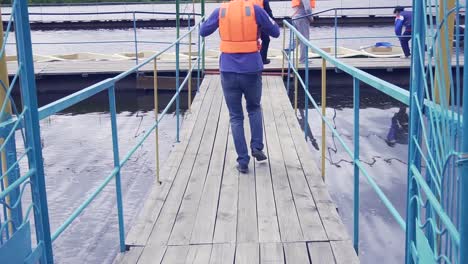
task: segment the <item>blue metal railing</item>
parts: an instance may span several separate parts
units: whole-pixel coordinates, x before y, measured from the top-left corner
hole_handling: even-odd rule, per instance
[[[308,126],[308,106],[310,101],[322,120],[322,172],[325,177],[325,143],[326,137],[325,126],[336,137],[354,163],[354,183],[353,242],[356,252],[359,253],[359,179],[361,173],[406,235],[406,263],[468,263],[466,255],[468,245],[465,239],[468,232],[465,222],[468,216],[468,180],[464,176],[468,176],[467,161],[468,140],[466,115],[462,116],[461,94],[468,101],[468,84],[461,84],[460,72],[463,67],[465,77],[468,77],[468,71],[459,60],[463,55],[457,30],[454,54],[456,58],[455,70],[457,78],[454,82],[452,75],[452,54],[451,49],[453,38],[449,32],[453,32],[447,21],[459,21],[460,11],[467,6],[456,1],[456,7],[450,9],[445,6],[434,7],[434,2],[422,0],[416,0],[417,4],[414,8],[413,47],[411,88],[409,92],[401,88],[346,64],[318,47],[306,38],[288,21],[283,21],[289,32],[289,49],[283,49],[283,57],[287,62],[287,87],[289,92],[291,73],[294,78],[295,109],[297,109],[297,95],[299,85],[305,92],[305,109],[304,128]],[[410,106],[410,119],[407,204],[407,217],[403,218],[381,188],[360,161],[359,122],[360,86],[363,83],[405,104]],[[337,69],[353,77],[354,126],[353,146],[349,146],[326,115],[326,63],[332,64]],[[306,53],[310,49],[322,59],[322,102],[321,109],[309,90],[309,61],[305,60],[303,78],[300,74],[298,59],[298,46],[300,42],[306,46]],[[435,16],[437,26],[427,20],[429,16]],[[434,36],[431,43],[424,44],[427,35]],[[462,109],[468,112],[468,104],[464,104]],[[444,12],[443,16],[439,16],[439,11]],[[468,52],[466,45],[464,53]]]
[[[29,263],[35,263],[39,260],[43,263],[53,263],[52,243],[71,225],[112,180],[115,180],[120,243],[120,252],[126,251],[120,173],[122,168],[152,133],[156,132],[161,121],[168,113],[170,108],[175,104],[177,120],[177,133],[176,140],[179,141],[180,92],[187,83],[191,84],[193,71],[197,71],[197,86],[199,86],[203,64],[202,55],[205,45],[204,39],[199,37],[197,43],[197,51],[184,79],[181,83],[177,82],[175,93],[165,108],[159,115],[156,111],[156,119],[153,125],[138,139],[136,145],[122,157],[119,152],[115,96],[115,84],[127,76],[137,73],[141,67],[154,63],[155,93],[155,104],[157,104],[157,58],[171,49],[176,49],[176,73],[180,72],[179,47],[184,39],[191,38],[193,33],[199,31],[203,18],[181,35],[177,32],[177,39],[162,50],[142,61],[130,69],[112,78],[109,78],[42,107],[38,108],[37,103],[33,64],[32,46],[26,1],[20,0],[15,0],[1,52],[0,57],[4,57],[6,44],[12,23],[16,30],[16,41],[18,49],[18,71],[10,85],[2,83],[4,91],[0,90],[0,103],[3,101],[0,113],[0,143],[1,163],[7,162],[2,167],[0,178],[0,206],[2,210],[0,214],[0,261],[19,261]],[[111,119],[113,154],[114,167],[104,180],[71,214],[56,230],[50,232],[49,217],[45,187],[39,120],[46,118],[106,90],[109,98],[109,111]],[[19,240],[26,240],[31,232],[19,232],[29,228],[30,213],[34,213],[35,230],[37,241],[35,248],[26,249],[15,243]],[[21,93],[23,101],[22,112],[18,112],[10,95],[18,78],[20,82]],[[15,142],[15,136],[18,130],[25,134],[24,145],[24,152],[17,157]],[[28,206],[24,215],[21,208],[24,191],[27,186],[31,187],[32,201]],[[19,172],[18,164],[26,158],[29,164],[29,170],[21,176]],[[6,63],[0,70],[6,75]],[[8,112],[8,103],[13,106],[12,112]],[[159,182],[159,167],[156,174]],[[10,250],[6,251],[6,246],[10,246]],[[16,252],[13,257],[10,252]],[[191,53],[191,43],[189,51]]]

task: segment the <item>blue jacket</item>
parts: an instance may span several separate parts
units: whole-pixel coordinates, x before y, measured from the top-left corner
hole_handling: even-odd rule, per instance
[[[405,32],[411,32],[412,24],[412,12],[410,11],[402,11],[395,19],[395,33],[397,36],[401,36],[403,27],[405,27]]]
[[[255,52],[251,53],[236,53],[234,54],[222,53],[220,57],[220,71],[223,72],[248,73],[255,73],[263,70],[263,62],[259,52]],[[259,6],[254,5],[256,20],[258,26],[261,31],[275,38],[279,37],[280,32],[279,27],[269,16],[265,10]],[[219,27],[219,8],[216,8],[206,21],[201,26],[200,31],[200,35],[204,37],[208,36],[215,32]]]

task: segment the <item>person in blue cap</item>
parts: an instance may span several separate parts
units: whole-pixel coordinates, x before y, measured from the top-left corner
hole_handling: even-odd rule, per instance
[[[412,11],[405,11],[403,7],[398,6],[394,9],[395,19],[395,33],[399,38],[400,43],[404,53],[404,58],[409,58],[411,54],[409,44],[410,39],[411,41],[412,29]],[[403,31],[403,26],[405,30]]]

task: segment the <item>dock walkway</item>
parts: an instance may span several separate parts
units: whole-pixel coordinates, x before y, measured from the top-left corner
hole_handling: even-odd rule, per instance
[[[118,256],[115,263],[321,263],[359,263],[346,230],[316,166],[285,91],[281,77],[264,77],[262,102],[265,131],[265,150],[269,158],[266,162],[251,162],[248,175],[239,174],[235,168],[236,156],[230,132],[228,111],[223,98],[219,75],[206,75],[193,103],[191,112],[184,117],[181,139],[164,164],[161,173],[162,185],[155,183],[140,214],[128,234],[127,240],[130,250]],[[246,132],[248,132],[248,123],[246,118]]]

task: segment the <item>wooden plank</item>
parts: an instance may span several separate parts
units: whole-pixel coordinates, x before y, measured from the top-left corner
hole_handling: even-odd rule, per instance
[[[268,242],[279,242],[281,241],[278,223],[278,218],[273,190],[272,178],[270,170],[270,161],[269,159],[265,162],[260,162],[254,161],[255,167],[255,174],[257,198],[257,205],[259,242],[263,243]],[[264,151],[268,158],[269,155],[267,145],[268,145],[267,141],[268,139],[265,130],[265,121],[263,122],[264,128],[264,143],[265,147]],[[263,80],[265,84],[265,78]]]
[[[350,240],[345,240],[341,241],[332,241],[330,242],[333,253],[337,264],[356,264],[360,263],[360,262],[358,258]]]
[[[218,90],[215,96],[210,112],[201,144],[197,154],[196,161],[183,197],[169,241],[168,245],[185,245],[189,244],[195,220],[200,199],[205,182],[211,160],[218,125],[219,117],[221,111],[222,93]],[[218,155],[214,151],[213,154]]]
[[[185,264],[185,261],[189,251],[189,246],[168,246],[167,250],[162,261],[161,260],[161,264]],[[152,263],[158,263],[156,262],[149,262]]]
[[[239,174],[239,187],[238,202],[237,225],[237,243],[258,242],[258,229],[256,200],[255,169],[250,166],[253,162],[249,163],[249,170],[247,174]],[[244,115],[244,126],[246,142],[250,142],[251,138],[251,134],[248,116],[246,112],[245,102],[243,105]]]
[[[239,243],[241,244],[237,244],[236,250],[235,261],[236,264],[250,264],[259,263],[260,258],[259,251],[259,244],[257,243]]]
[[[274,192],[275,199],[277,210],[279,227],[281,236],[281,240],[287,242],[302,241],[304,240],[293,197],[290,187],[286,169],[284,165],[284,160],[280,145],[280,142],[276,127],[273,112],[271,101],[270,94],[264,92],[265,96],[263,98],[263,113],[265,126],[267,149],[269,156],[270,167]],[[268,86],[263,91],[270,89]]]
[[[133,262],[129,261],[129,263],[147,264],[156,263],[160,263],[162,260],[166,252],[167,248],[167,246],[163,245],[148,245],[143,248],[143,251],[140,256],[138,260],[138,262]]]
[[[324,241],[328,239],[323,226],[316,206],[300,163],[292,137],[292,136],[287,126],[285,126],[286,122],[281,104],[277,96],[270,96],[272,99],[273,113],[283,155],[287,170],[288,177],[292,191],[298,215],[305,241]],[[280,85],[271,78],[268,78],[269,86],[275,86]],[[278,89],[273,87],[267,90],[267,93],[271,94],[271,89]]]
[[[195,162],[196,153],[200,144],[211,106],[211,102],[209,103],[204,103],[201,108],[200,113],[203,113],[201,117],[195,125],[189,144],[181,162],[181,164],[170,191],[166,199],[162,201],[163,203],[162,208],[159,215],[156,219],[150,235],[147,245],[153,245],[166,244],[174,223],[177,212],[192,169]],[[151,254],[146,247],[141,256],[147,254],[152,255]],[[215,89],[210,92],[213,93]]]
[[[190,245],[189,250],[187,257],[185,261],[186,264],[205,264],[209,263],[211,255],[212,248],[212,244],[207,244],[205,245]]]
[[[235,244],[230,243],[228,244],[213,244],[212,251],[211,250],[210,264],[217,264],[234,263],[235,252],[236,246]]]
[[[229,118],[227,110],[227,106],[223,103],[221,111],[219,125],[217,133],[215,145],[210,166],[200,202],[198,209],[197,214],[192,233],[190,243],[195,244],[210,243],[212,242],[216,218],[221,182],[225,160],[229,126]]]
[[[233,243],[236,241],[237,221],[238,188],[239,182],[238,183],[239,173],[235,168],[237,155],[236,154],[231,133],[229,133],[227,147],[226,158],[220,193],[218,209],[213,240],[214,243]]]
[[[283,85],[281,79],[273,78],[277,85],[271,89],[272,94],[280,99],[283,110],[294,142],[298,156],[312,192],[315,202],[331,202],[332,200],[329,194],[326,186],[321,177],[320,170],[317,165],[307,142],[304,140],[303,133],[293,109],[291,103],[288,98],[285,89],[280,85]]]
[[[326,187],[321,178],[316,172],[319,171],[312,165],[314,162],[309,149],[306,149],[307,145],[300,131],[297,120],[290,104],[286,96],[285,90],[281,86],[283,84],[281,79],[275,79],[275,81],[278,85],[272,87],[272,91],[273,97],[281,99],[281,102],[278,102],[283,108],[290,130],[293,136],[294,144],[303,169],[311,191],[316,202],[317,209],[329,240],[345,240],[349,239],[346,229],[339,216],[336,210],[336,207],[331,198]]]
[[[187,147],[193,132],[193,128],[199,118],[201,119],[200,111],[203,103],[210,102],[213,98],[214,89],[210,89],[210,84],[214,81],[212,77],[206,77],[202,84],[199,93],[192,104],[192,112],[186,116],[188,117],[184,123],[184,128],[182,132],[181,143],[175,147],[162,169],[160,174],[161,176],[162,184],[154,183],[144,205],[131,229],[128,234],[125,242],[130,245],[144,245],[149,237],[155,221],[160,212],[163,202],[166,198],[169,191],[172,186],[173,179],[178,170],[180,165],[179,161],[182,157]]]
[[[330,245],[330,242],[312,242],[307,244],[309,250],[309,254],[311,261],[312,264],[334,264],[335,262],[334,256]]]
[[[115,264],[132,264],[137,263],[138,259],[139,259],[141,254],[143,250],[143,247],[142,247],[136,246],[138,247],[129,247],[131,248],[127,251],[123,253],[120,253],[114,261]]]
[[[260,263],[263,264],[284,264],[284,256],[283,247],[282,243],[261,243],[260,246]]]
[[[301,263],[302,264],[310,263],[309,257],[308,255],[307,246],[305,242],[296,242],[294,243],[285,243],[283,244],[285,256],[285,262],[289,264]]]

